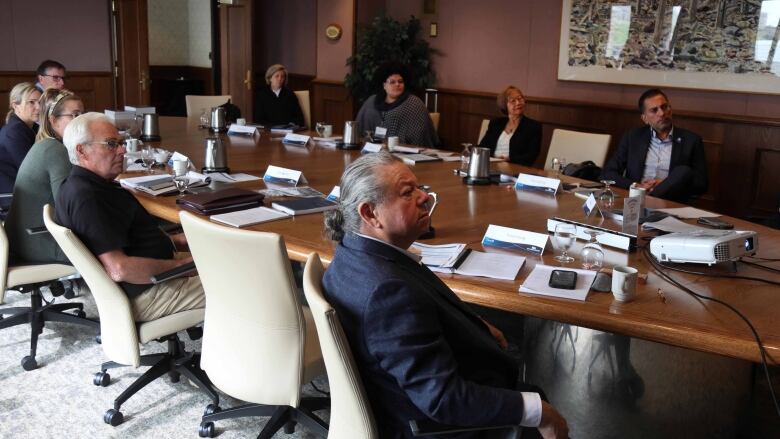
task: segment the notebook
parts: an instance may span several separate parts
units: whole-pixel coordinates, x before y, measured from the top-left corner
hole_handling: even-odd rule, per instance
[[[271,204],[273,208],[291,215],[300,215],[321,212],[337,208],[338,204],[323,197],[310,197],[306,198],[301,198],[285,200],[275,201]]]
[[[215,215],[210,216],[210,220],[235,227],[242,227],[272,221],[290,217],[286,213],[265,207],[254,208]]]

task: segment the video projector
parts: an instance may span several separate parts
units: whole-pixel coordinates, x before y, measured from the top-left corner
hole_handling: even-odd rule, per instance
[[[755,255],[758,249],[758,235],[752,231],[718,230],[696,230],[688,232],[680,232],[659,236],[650,240],[650,250],[653,256],[660,262],[693,263],[701,263],[711,265],[716,263],[734,260],[742,256],[750,256]]]

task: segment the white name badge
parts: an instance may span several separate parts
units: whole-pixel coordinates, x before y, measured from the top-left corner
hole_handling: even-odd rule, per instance
[[[560,186],[560,180],[556,179],[520,173],[515,184],[515,189],[520,190],[527,190],[538,191],[555,194]]]
[[[624,198],[622,232],[633,235],[638,235],[638,231],[641,205],[641,199],[638,195],[637,197],[630,197]]]
[[[287,133],[284,137],[282,141],[284,144],[300,146],[304,146],[310,141],[310,136],[292,133]]]
[[[361,152],[364,153],[373,153],[380,152],[382,149],[383,145],[382,144],[367,142],[366,143]]]
[[[594,195],[591,193],[582,206],[584,212],[586,217],[590,217],[593,212],[596,211],[600,213],[603,217],[603,213],[601,213],[600,209]]]
[[[375,137],[380,138],[385,138],[387,134],[387,128],[383,127],[376,127],[374,133]]]
[[[306,180],[301,171],[300,171],[269,165],[263,178],[264,182],[276,183],[280,183],[296,185],[300,183],[306,182]]]
[[[548,239],[548,235],[500,226],[490,224],[483,238],[482,243],[483,246],[492,246],[507,249],[516,249],[526,251],[534,254],[541,255],[545,249]]]
[[[340,186],[334,186],[334,187],[327,197],[328,200],[333,201],[335,202],[339,200],[340,196]]]
[[[254,135],[258,133],[256,126],[248,125],[240,125],[233,123],[235,124],[231,124],[228,130],[228,134],[237,134],[250,135]]]

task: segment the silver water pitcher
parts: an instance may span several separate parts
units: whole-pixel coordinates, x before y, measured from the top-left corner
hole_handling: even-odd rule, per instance
[[[224,107],[213,107],[211,111],[210,126],[210,132],[223,132],[227,131],[226,114]]]
[[[142,133],[140,137],[141,141],[149,141],[153,142],[162,140],[161,139],[159,128],[159,122],[158,115],[153,113],[147,113],[143,115],[143,120]]]
[[[202,172],[206,173],[215,172],[225,172],[229,173],[230,171],[227,165],[227,155],[225,147],[219,138],[215,137],[208,137],[205,142],[204,165]]]
[[[472,147],[471,157],[469,162],[468,175],[464,181],[468,184],[472,184],[476,185],[485,184],[490,184],[490,149],[481,147]]]
[[[360,147],[359,140],[359,131],[357,125],[355,121],[346,121],[344,126],[343,141],[343,149],[354,149]]]

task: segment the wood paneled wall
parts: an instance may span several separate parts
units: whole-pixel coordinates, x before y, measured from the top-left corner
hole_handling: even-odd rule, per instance
[[[677,112],[674,118],[676,125],[698,133],[703,138],[708,163],[710,182],[708,191],[696,202],[698,206],[741,217],[768,215],[776,212],[780,181],[780,119],[737,118],[712,114]],[[543,168],[553,130],[558,128],[612,135],[609,156],[613,153],[623,134],[628,130],[641,125],[637,110],[631,107],[582,103],[527,97],[526,115],[543,123],[542,150],[534,166]],[[443,89],[439,91],[439,110],[441,114],[439,133],[444,148],[458,151],[462,142],[476,142],[482,120],[499,116],[494,94]]]
[[[708,192],[695,202],[700,207],[739,217],[766,216],[776,212],[778,195],[780,191],[780,120],[742,117],[738,118],[715,114],[675,112],[675,125],[694,131],[702,136],[706,150],[710,181]],[[534,166],[543,168],[553,131],[557,128],[612,135],[609,156],[613,153],[623,134],[628,130],[641,125],[637,111],[634,107],[561,101],[527,96],[526,114],[543,124],[542,150]],[[438,133],[444,149],[460,152],[462,142],[476,143],[482,120],[500,116],[494,94],[440,88],[438,96],[438,109],[441,114]],[[343,83],[314,80],[312,87],[313,120],[326,120],[334,124],[334,131],[341,132],[344,120],[352,120],[357,111]]]
[[[72,91],[81,97],[87,111],[96,111],[101,112],[106,109],[114,108],[114,82],[110,72],[68,72],[66,82],[66,88]],[[36,82],[36,72],[0,72],[0,106],[2,110],[3,120],[7,107],[10,90],[17,84],[21,82]]]

